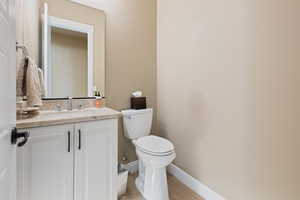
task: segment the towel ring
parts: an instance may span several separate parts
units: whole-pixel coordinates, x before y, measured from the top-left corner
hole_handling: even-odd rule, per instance
[[[19,45],[17,41],[16,44],[16,51],[18,51],[18,49],[21,49],[24,55],[25,56],[29,56],[28,50],[26,46],[24,45]]]

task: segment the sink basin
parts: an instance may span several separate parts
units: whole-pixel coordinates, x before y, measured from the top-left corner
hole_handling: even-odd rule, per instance
[[[52,116],[56,118],[64,118],[77,117],[93,115],[93,114],[102,109],[96,108],[86,108],[84,109],[79,109],[68,110],[54,111],[50,110],[45,111],[41,111],[39,116],[43,117],[47,117],[51,118]]]

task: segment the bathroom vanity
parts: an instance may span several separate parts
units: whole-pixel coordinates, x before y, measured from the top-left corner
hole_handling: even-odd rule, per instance
[[[118,118],[121,113],[102,106],[105,93],[105,12],[91,9],[89,15],[82,18],[78,18],[78,12],[86,12],[86,9],[67,1],[30,1],[31,5],[24,6],[18,5],[23,14],[15,20],[19,27],[17,36],[27,35],[25,39],[21,37],[17,37],[17,41],[36,62],[43,74],[43,78],[39,77],[39,85],[41,89],[34,94],[43,96],[43,104],[40,108],[19,104],[29,96],[23,93],[23,87],[19,87],[22,92],[18,94],[17,103],[20,107],[18,111],[29,113],[29,109],[41,109],[39,115],[26,119],[17,118],[16,126],[19,132],[29,132],[30,136],[26,144],[17,149],[17,200],[117,200],[117,182],[118,178],[117,169],[117,150]],[[22,61],[28,58],[20,50],[17,68],[17,74],[28,68]],[[24,84],[23,75],[18,82]],[[23,16],[31,16],[31,18],[23,18]],[[98,55],[94,58],[95,51]],[[67,9],[68,15],[64,15]],[[31,24],[25,27],[24,24]]]
[[[17,173],[18,179],[17,200],[104,200],[117,200],[117,137],[119,112],[103,107],[105,108],[89,108],[77,111],[41,111],[40,115],[30,119],[20,120],[16,121],[18,130],[26,130],[30,132],[30,137],[25,146],[18,148],[17,159],[18,164]]]

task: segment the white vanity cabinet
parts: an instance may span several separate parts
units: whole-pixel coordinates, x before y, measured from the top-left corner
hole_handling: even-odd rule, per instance
[[[81,123],[75,125],[75,166],[74,170],[75,187],[74,194],[77,200],[117,200],[117,134],[117,120],[104,120],[102,121],[97,121],[93,122]]]
[[[18,189],[17,200],[117,200],[117,119],[110,119],[106,120],[92,121],[72,124],[33,128],[26,129],[30,132],[30,138],[27,144],[23,147],[18,149]]]
[[[62,125],[60,126],[56,126],[37,128],[29,129],[31,136],[29,140],[25,146],[18,149],[17,159],[18,169],[18,199],[23,200],[51,200],[55,199],[60,200],[73,200],[73,162],[74,158],[73,153],[73,149],[70,148],[70,152],[68,152],[68,143],[72,141],[73,137],[73,125]]]

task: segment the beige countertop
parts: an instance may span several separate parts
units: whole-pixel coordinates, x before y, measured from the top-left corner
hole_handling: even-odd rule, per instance
[[[112,109],[105,107],[101,108],[89,108],[80,110],[66,111],[40,111],[40,114],[34,117],[27,119],[25,119],[17,120],[16,126],[20,129],[27,128],[39,127],[57,125],[83,122],[99,120],[112,119],[121,117],[121,113]]]

